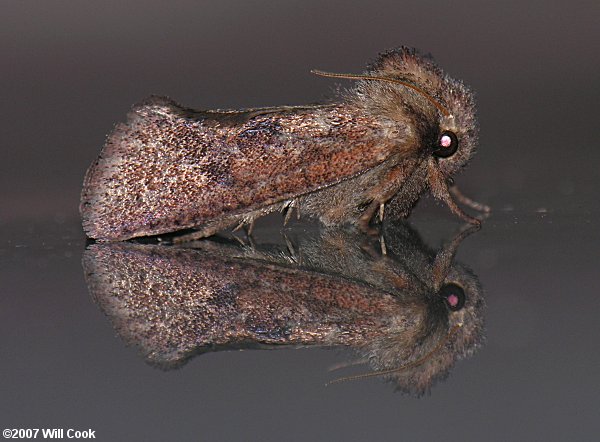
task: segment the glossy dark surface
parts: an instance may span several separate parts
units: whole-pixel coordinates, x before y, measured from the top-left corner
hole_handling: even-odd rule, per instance
[[[454,5],[388,2],[268,2],[258,4],[228,1],[208,6],[195,2],[147,3],[8,2],[0,15],[0,42],[5,90],[2,101],[0,183],[0,424],[1,428],[95,428],[97,440],[571,440],[591,440],[599,434],[600,378],[599,228],[598,125],[600,32],[597,26],[598,2],[542,2],[487,4],[460,1]],[[380,50],[404,43],[432,52],[443,68],[476,90],[481,128],[480,150],[467,171],[456,178],[465,194],[494,208],[481,231],[463,241],[457,259],[472,268],[485,289],[487,342],[473,357],[458,362],[447,380],[434,386],[430,394],[419,399],[399,394],[379,378],[325,386],[337,374],[326,372],[330,366],[351,359],[350,353],[321,349],[216,352],[196,357],[181,369],[165,372],[147,365],[134,348],[126,347],[88,293],[80,260],[86,243],[76,213],[82,177],[114,123],[123,120],[130,105],[152,93],[164,94],[197,109],[312,103],[331,93],[331,83],[308,74],[310,68],[355,72]],[[434,249],[459,227],[456,218],[426,198],[410,221]],[[277,238],[281,220],[275,216],[256,224],[256,241]]]

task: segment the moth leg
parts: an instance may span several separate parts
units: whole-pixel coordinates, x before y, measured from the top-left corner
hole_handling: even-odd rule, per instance
[[[455,184],[454,184],[449,187],[449,190],[453,197],[460,203],[466,206],[478,211],[487,213],[491,211],[490,207],[484,204],[475,201],[469,198],[462,193]]]
[[[293,243],[292,242],[285,233],[283,233],[283,237],[285,241],[289,254],[289,258],[290,262],[297,264],[300,262],[299,256]]]
[[[287,202],[282,206],[282,211],[285,211],[284,221],[283,225],[286,226],[291,218],[292,214],[293,214],[293,210],[295,206],[295,200],[291,200]]]
[[[480,229],[480,225],[467,224],[461,228],[451,241],[445,244],[436,254],[432,268],[433,285],[436,290],[439,290],[449,272],[455,255],[462,241],[470,235]]]
[[[243,239],[236,235],[232,235],[232,236],[241,246],[246,247],[250,247],[250,248],[252,247],[243,240]]]
[[[375,233],[374,229],[369,229],[369,223],[377,211],[382,224],[384,218],[386,202],[393,198],[407,178],[413,172],[414,168],[408,169],[398,166],[388,170],[383,181],[384,183],[371,190],[370,194],[373,199],[371,203],[363,213],[358,221],[358,225],[361,230],[371,233]]]
[[[236,224],[239,218],[233,218],[233,217],[229,219],[225,218],[219,222],[211,223],[204,225],[196,231],[178,236],[177,236],[172,239],[173,243],[178,243],[178,244],[197,240],[208,237],[233,226],[237,226],[236,229],[243,227],[243,222]]]
[[[366,253],[371,257],[373,261],[378,261],[383,259],[386,260],[388,259],[387,254],[387,249],[384,237],[383,235],[379,235],[378,241],[379,249],[379,254],[374,245],[373,241],[365,241],[360,247],[361,250]]]
[[[236,227],[232,229],[232,232],[235,232],[239,230],[243,227],[245,226],[246,222],[243,218],[237,225]]]
[[[254,240],[253,236],[251,236],[251,232],[246,234],[246,239],[248,242],[248,246],[253,250],[257,249],[256,248],[256,244]]]
[[[286,226],[289,221],[290,220],[293,213],[294,209],[296,210],[297,218],[299,221],[300,219],[300,208],[298,203],[297,200],[292,200],[285,202],[282,206],[281,211],[284,212],[285,210],[284,224],[282,225]]]
[[[387,248],[385,242],[384,236],[382,235],[380,235],[380,242],[381,252],[383,256],[386,256],[387,254]]]
[[[444,202],[454,214],[470,224],[480,225],[482,220],[470,216],[461,209],[452,198],[448,186],[446,179],[441,172],[433,159],[428,164],[427,176],[431,192],[434,197]]]
[[[371,220],[374,216],[378,209],[380,210],[381,203],[377,200],[373,200],[369,205],[364,211],[358,220],[358,226],[360,230],[366,233],[370,234],[374,234],[378,233],[378,230],[369,226]]]
[[[248,222],[246,223],[247,229],[246,228],[246,233],[248,237],[251,237],[254,229],[255,223],[255,218],[253,218]]]
[[[236,232],[242,228],[244,228],[245,231],[247,236],[250,237],[252,234],[254,227],[256,218],[252,216],[248,216],[250,217],[244,217],[232,231],[232,232]]]

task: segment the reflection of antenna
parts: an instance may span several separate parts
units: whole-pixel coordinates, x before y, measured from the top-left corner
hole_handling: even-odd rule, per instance
[[[325,385],[327,386],[338,383],[363,379],[373,377],[378,377],[399,372],[409,368],[423,364],[437,352],[443,348],[443,347],[458,330],[462,327],[462,322],[453,326],[444,339],[441,339],[433,349],[422,357],[416,360],[403,365],[397,368],[369,373],[365,373],[336,379],[329,382]]]
[[[324,77],[339,78],[361,80],[373,80],[389,82],[402,85],[411,89],[422,95],[429,101],[446,117],[450,115],[449,111],[440,104],[440,103],[419,87],[409,82],[397,79],[380,76],[374,76],[362,74],[349,74],[331,73],[313,69],[311,72],[316,75]]]

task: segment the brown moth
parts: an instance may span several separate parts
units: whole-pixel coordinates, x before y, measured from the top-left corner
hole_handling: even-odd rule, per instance
[[[316,73],[323,76],[354,79],[358,82],[336,103],[306,106],[289,106],[235,110],[195,111],[181,106],[167,98],[152,97],[133,107],[125,124],[118,124],[110,135],[99,157],[90,167],[85,177],[80,206],[84,229],[92,239],[114,241],[193,228],[198,230],[180,240],[202,238],[233,226],[252,226],[257,218],[274,211],[286,211],[286,223],[293,212],[318,218],[326,225],[356,224],[364,231],[377,213],[383,220],[385,204],[392,200],[396,214],[407,217],[421,195],[427,190],[448,205],[452,212],[470,223],[480,223],[460,209],[452,197],[451,177],[467,163],[474,153],[478,138],[473,95],[463,83],[448,76],[428,58],[405,47],[382,53],[363,75]],[[477,209],[488,209],[455,192],[458,201]]]
[[[434,382],[448,374],[456,360],[471,354],[483,340],[482,290],[477,277],[463,265],[452,262],[456,249],[467,232],[463,232],[437,253],[429,249],[407,224],[384,226],[387,254],[382,255],[374,238],[347,230],[329,229],[312,235],[302,231],[293,247],[275,244],[264,244],[251,247],[220,241],[199,241],[180,246],[127,243],[97,243],[88,247],[83,258],[86,279],[92,296],[112,322],[122,339],[138,347],[148,362],[166,369],[180,366],[196,355],[212,351],[245,348],[272,348],[317,346],[349,348],[355,350],[361,361],[370,365],[373,371],[366,375],[384,376],[400,390],[417,394],[427,391]]]

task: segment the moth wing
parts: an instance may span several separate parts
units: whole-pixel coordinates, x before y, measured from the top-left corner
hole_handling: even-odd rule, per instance
[[[85,231],[94,239],[119,240],[137,236],[158,234],[202,225],[219,217],[245,213],[285,201],[340,182],[369,170],[399,152],[397,144],[389,141],[388,128],[371,116],[345,105],[267,108],[242,111],[215,111],[199,112],[183,108],[167,98],[152,97],[132,109],[125,124],[118,124],[110,135],[98,159],[89,169],[85,179],[80,208]]]
[[[285,344],[297,345],[328,344],[327,339],[342,323],[351,323],[364,315],[373,321],[397,304],[394,297],[360,284],[342,278],[268,262],[240,259],[241,249],[205,241],[199,243],[200,250],[130,243],[93,244],[84,251],[83,264],[87,284],[93,298],[112,323],[117,332],[127,344],[136,346],[150,363],[167,368],[181,365],[195,354],[218,349]],[[372,310],[362,311],[371,304]]]

